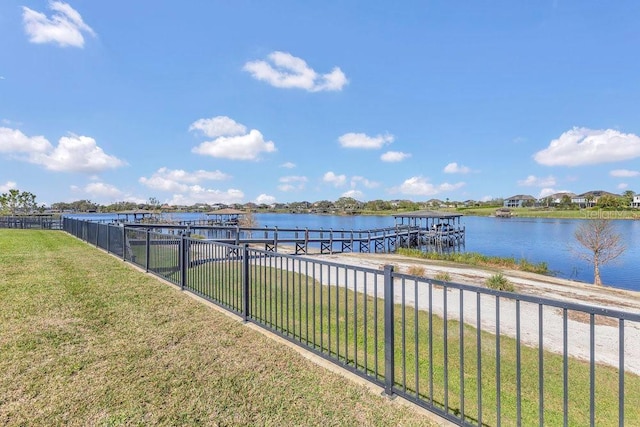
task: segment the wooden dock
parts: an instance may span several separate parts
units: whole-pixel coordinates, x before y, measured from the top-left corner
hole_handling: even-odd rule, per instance
[[[377,253],[386,253],[393,252],[398,248],[417,248],[432,246],[447,248],[464,244],[464,228],[438,228],[426,229],[406,225],[366,230],[351,230],[283,228],[263,228],[232,226],[210,226],[186,224],[130,224],[124,226],[135,228],[144,228],[154,231],[192,237],[240,246],[246,244],[276,252],[285,250],[297,255],[314,253],[327,254],[346,252]]]

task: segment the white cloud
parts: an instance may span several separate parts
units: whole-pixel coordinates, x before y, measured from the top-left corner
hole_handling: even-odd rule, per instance
[[[126,162],[115,157],[107,154],[97,145],[95,139],[85,136],[72,135],[60,138],[58,145],[50,151],[46,153],[39,152],[35,153],[31,153],[29,161],[38,164],[43,165],[46,169],[54,171],[96,173],[110,169],[114,169],[126,165]]]
[[[412,156],[410,155],[412,154],[396,151],[388,151],[380,156],[380,159],[385,162],[400,162]]]
[[[197,185],[189,187],[189,191],[185,194],[175,194],[167,203],[174,205],[187,205],[187,206],[200,203],[212,204],[219,203],[226,204],[239,203],[243,202],[244,194],[242,191],[235,189],[229,189],[224,191],[213,189],[207,189]]]
[[[537,177],[533,175],[529,175],[526,179],[518,181],[518,185],[523,186],[547,187],[556,185],[556,180],[553,176],[549,176],[545,178]]]
[[[274,196],[272,196],[265,194],[261,194],[255,199],[255,203],[259,204],[263,204],[270,205],[274,203],[275,203],[276,199]]]
[[[216,138],[220,136],[237,136],[246,134],[246,127],[243,125],[236,122],[232,119],[226,116],[217,116],[209,119],[200,119],[191,124],[189,128],[190,131],[199,130],[205,135],[212,138]]]
[[[308,181],[307,177],[303,176],[287,176],[279,178],[279,182],[282,183],[277,187],[281,191],[286,192],[298,190],[303,190],[307,181]]]
[[[445,166],[446,167],[442,170],[446,173],[455,174],[453,173],[465,174],[471,172],[471,169],[467,167],[462,165],[458,165],[456,162],[452,162]]]
[[[403,182],[398,189],[400,193],[408,195],[423,196],[432,196],[438,194],[455,190],[462,187],[466,184],[463,182],[452,184],[446,183],[435,185],[431,183],[426,179],[422,177],[412,177]]]
[[[289,169],[292,169],[296,167],[296,164],[291,162],[286,162],[279,166],[281,167]]]
[[[246,127],[225,116],[219,116],[209,119],[199,119],[190,126],[189,131],[200,130],[206,135],[215,139],[211,141],[205,141],[191,150],[197,154],[206,155],[218,158],[225,158],[235,160],[257,160],[262,152],[272,152],[276,151],[275,144],[271,141],[265,141],[262,134],[257,130],[253,129],[248,133],[246,133]]]
[[[119,189],[112,185],[101,182],[96,182],[88,184],[83,191],[93,196],[92,199],[101,198],[99,199],[120,200],[123,196],[123,192],[119,190]]]
[[[71,191],[80,195],[79,197],[91,200],[97,203],[107,204],[119,201],[125,201],[135,203],[147,203],[146,199],[128,194],[120,190],[116,186],[98,181],[90,183],[83,187],[76,186],[74,185],[70,186]]]
[[[559,190],[552,188],[542,188],[538,196],[539,199],[541,199],[556,193],[571,193],[571,191],[567,190]]]
[[[95,139],[85,136],[72,135],[60,138],[58,145],[54,147],[44,136],[29,137],[18,130],[0,127],[0,152],[20,155],[19,159],[43,166],[48,170],[69,172],[96,173],[126,165],[124,161],[114,156],[108,155],[97,145]]]
[[[375,188],[379,186],[380,185],[378,182],[372,181],[360,176],[353,176],[351,179],[351,187],[354,188],[358,184],[362,184],[364,187],[369,188]]]
[[[392,143],[394,140],[394,136],[389,134],[374,136],[376,137],[371,137],[363,133],[346,133],[338,138],[340,145],[345,148],[379,149],[386,144]]]
[[[542,188],[538,196],[539,199],[541,199],[559,192],[552,188]]]
[[[150,178],[142,177],[138,181],[147,187],[163,191],[174,192],[185,192],[189,191],[189,185],[197,184],[203,181],[212,180],[222,180],[229,179],[230,176],[218,170],[212,171],[198,170],[194,172],[187,172],[183,170],[172,170],[165,167],[158,169]]]
[[[549,166],[577,166],[620,161],[632,159],[640,156],[640,137],[634,134],[625,134],[613,129],[597,130],[575,127],[564,133],[557,139],[553,140],[547,148],[536,153],[534,158],[538,163]]]
[[[349,190],[341,195],[341,197],[348,197],[353,198],[357,200],[361,200],[364,196],[364,195],[361,191],[357,190]]]
[[[48,43],[56,43],[62,47],[70,46],[83,48],[85,40],[83,34],[88,34],[95,37],[93,29],[86,24],[79,13],[66,3],[57,1],[49,2],[49,8],[54,12],[49,19],[45,14],[23,7],[23,21],[25,31],[29,37],[30,42],[39,44]]]
[[[617,188],[621,190],[625,190],[624,189],[628,188],[628,184],[626,183],[621,183],[617,185]]]
[[[331,184],[337,187],[343,186],[346,182],[346,175],[336,175],[334,172],[330,171],[326,173],[325,173],[323,177],[323,181]]]
[[[229,189],[225,191],[216,189],[205,188],[199,184],[205,181],[217,181],[229,179],[230,176],[218,170],[214,171],[197,170],[193,172],[189,172],[182,170],[174,170],[165,167],[158,169],[150,178],[144,177],[139,178],[139,182],[148,187],[153,189],[174,193],[168,202],[169,204],[184,205],[191,205],[199,203],[205,203],[209,204],[218,203],[228,204],[241,202],[244,197],[244,193],[236,189]]]
[[[0,187],[0,193],[3,193],[8,192],[8,191],[13,189],[17,189],[17,183],[13,181],[8,181],[4,184],[1,184]]]
[[[487,202],[493,200],[494,198],[493,196],[487,195],[488,196],[483,196],[480,200],[480,201],[485,202]]]
[[[635,177],[640,176],[640,171],[636,171],[623,169],[616,169],[618,170],[614,170],[610,171],[610,175],[614,177],[621,177],[625,178],[630,177]]]
[[[23,153],[46,152],[51,150],[52,146],[48,140],[45,137],[41,136],[28,137],[19,130],[4,127],[0,127],[0,153]]]
[[[259,60],[247,62],[244,66],[242,70],[249,72],[255,79],[264,81],[275,87],[282,88],[297,88],[306,90],[310,92],[329,91],[340,91],[348,82],[346,76],[338,67],[334,67],[330,73],[320,75],[306,64],[307,63],[302,59],[285,52],[275,51],[268,55],[268,61]]]

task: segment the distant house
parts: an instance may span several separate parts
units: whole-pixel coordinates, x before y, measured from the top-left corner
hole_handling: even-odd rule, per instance
[[[503,200],[503,207],[510,208],[522,207],[529,206],[533,206],[536,204],[536,200],[533,196],[527,195],[516,195]]]
[[[556,206],[561,204],[563,200],[563,199],[566,195],[570,200],[576,197],[576,194],[571,192],[557,192],[559,193],[555,193],[543,198],[540,202],[546,204],[546,200],[549,200],[551,206]]]
[[[631,207],[636,208],[640,208],[640,195],[635,195],[633,198],[632,202]]]
[[[593,207],[597,205],[599,199],[605,195],[615,197],[619,197],[619,195],[604,191],[600,190],[595,190],[593,191],[589,191],[582,194],[576,196],[571,199],[572,203],[576,204],[581,208]]]

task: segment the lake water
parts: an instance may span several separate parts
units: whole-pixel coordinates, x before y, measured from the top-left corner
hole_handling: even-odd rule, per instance
[[[530,218],[501,218],[468,216],[460,219],[466,230],[466,243],[460,250],[494,256],[524,258],[533,263],[546,262],[550,270],[558,277],[587,282],[593,282],[593,267],[572,253],[571,247],[576,245],[574,233],[581,220]],[[261,227],[332,229],[336,230],[363,229],[390,227],[395,224],[392,216],[342,216],[299,214],[255,214],[256,226]],[[622,236],[627,248],[623,255],[611,263],[601,267],[601,276],[604,283],[609,286],[640,291],[640,220],[615,220],[614,224],[617,230]],[[171,214],[176,219],[190,219],[201,218],[203,214]],[[99,215],[93,218],[103,217]]]
[[[573,219],[513,218],[474,217],[470,216],[460,219],[466,230],[465,244],[462,250],[468,252],[476,252],[487,255],[506,257],[524,258],[534,263],[546,262],[550,270],[558,277],[593,283],[593,269],[591,265],[577,257],[570,247],[576,245],[574,233],[581,220]],[[616,220],[614,224],[617,230],[622,236],[627,248],[623,255],[611,263],[601,267],[601,278],[606,285],[640,291],[640,220]],[[297,227],[304,228],[362,229],[393,226],[394,218],[384,216],[339,216],[292,214],[255,214],[259,226]]]

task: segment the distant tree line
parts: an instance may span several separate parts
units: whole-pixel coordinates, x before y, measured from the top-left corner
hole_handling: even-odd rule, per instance
[[[156,197],[150,197],[146,203],[122,201],[104,205],[84,199],[71,202],[55,202],[49,208],[57,212],[114,212],[136,210],[147,210],[171,212],[206,212],[221,208],[230,208],[255,212],[270,212],[354,214],[382,212],[404,212],[425,209],[456,209],[462,211],[479,207],[502,207],[504,199],[499,198],[483,201],[468,200],[464,201],[457,201],[433,199],[421,202],[401,199],[397,200],[387,200],[377,199],[364,202],[351,197],[341,197],[335,201],[321,200],[313,202],[301,201],[285,203],[257,204],[252,202],[225,204],[216,203],[212,204],[200,203],[188,206],[171,206],[161,203]],[[0,198],[0,215],[40,212],[45,210],[45,206],[38,206],[35,201],[36,196],[29,192],[16,190],[10,190]],[[635,192],[626,190],[623,195],[602,195],[595,204],[593,196],[587,197],[587,205],[600,209],[630,209]],[[572,198],[565,194],[556,205],[550,197],[537,200],[528,200],[524,207],[535,208],[543,207],[565,210],[578,210],[580,206],[572,202]]]

